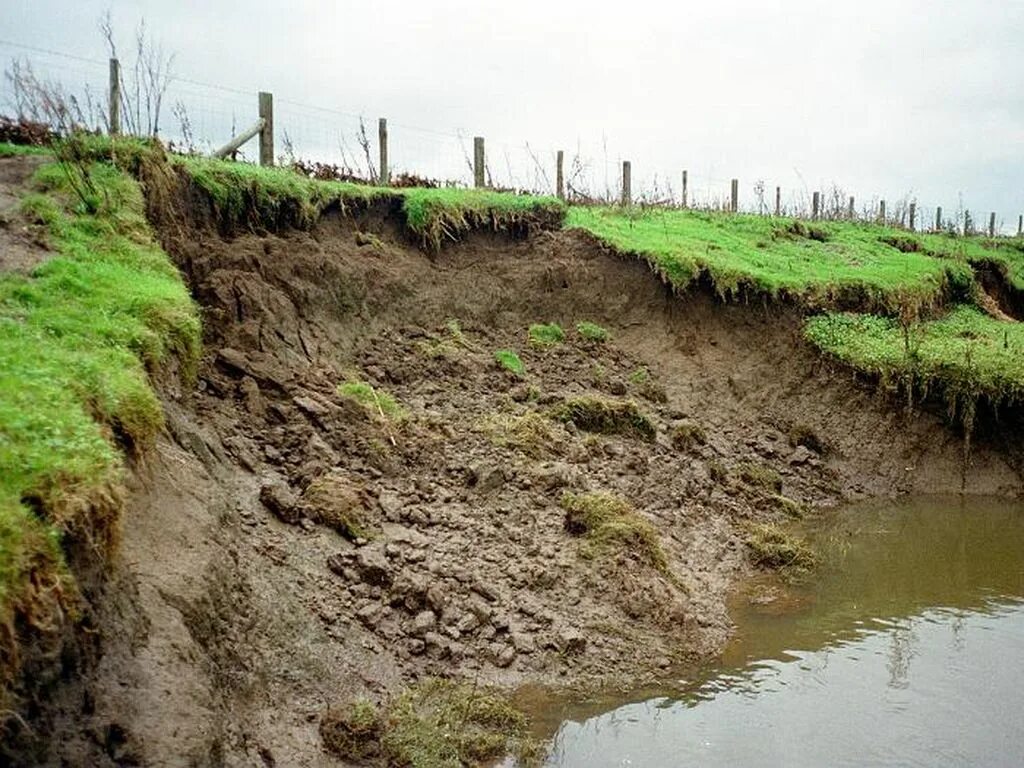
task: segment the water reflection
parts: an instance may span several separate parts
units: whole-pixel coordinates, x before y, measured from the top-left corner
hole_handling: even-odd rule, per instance
[[[537,714],[558,720],[550,766],[801,765],[1012,765],[1024,762],[1024,589],[1024,507],[1003,501],[920,499],[894,506],[860,506],[835,515],[815,535],[827,563],[813,584],[783,593],[760,584],[733,607],[738,633],[717,664],[694,673],[672,692],[638,692],[629,703],[608,700],[562,706]]]

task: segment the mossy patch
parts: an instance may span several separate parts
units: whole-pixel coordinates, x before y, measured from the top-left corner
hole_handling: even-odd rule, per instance
[[[619,434],[631,436],[650,441],[654,439],[656,430],[649,417],[643,413],[633,401],[614,400],[596,396],[585,396],[567,400],[555,408],[554,415],[560,421],[571,422],[580,430],[604,434]]]
[[[624,553],[635,557],[663,573],[668,574],[668,563],[660,542],[660,537],[652,524],[638,514],[626,500],[612,493],[602,492],[575,494],[567,491],[559,502],[565,510],[564,529],[572,535],[585,537],[589,545],[588,554],[594,555],[610,552]]]
[[[371,539],[378,533],[378,522],[370,513],[358,488],[340,475],[329,473],[313,480],[302,493],[302,505],[311,519],[334,530],[347,539],[354,540],[358,538]]]

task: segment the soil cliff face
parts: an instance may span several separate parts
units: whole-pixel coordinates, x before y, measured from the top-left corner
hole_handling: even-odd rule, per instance
[[[195,199],[182,215],[157,221],[165,244],[204,310],[206,354],[195,392],[164,388],[169,429],[154,454],[139,466],[124,525],[123,555],[100,621],[106,649],[97,667],[65,694],[52,756],[70,765],[337,765],[319,744],[318,722],[328,705],[360,696],[378,700],[425,675],[457,676],[485,683],[574,685],[644,678],[683,660],[716,652],[729,634],[726,589],[746,566],[745,524],[784,519],[805,506],[834,504],[851,497],[916,492],[1018,493],[1021,480],[1010,459],[1020,448],[981,439],[964,473],[962,441],[929,412],[902,413],[843,370],[833,370],[801,342],[798,311],[774,305],[723,305],[703,291],[675,297],[641,261],[618,257],[573,232],[546,232],[521,240],[477,233],[431,257],[414,246],[388,211],[328,212],[311,231],[221,234]],[[569,512],[578,500],[616,500],[612,528],[577,527]],[[553,322],[565,329],[565,340],[543,346],[528,341],[529,325]],[[516,350],[526,371],[518,376],[495,361],[496,350]],[[608,341],[587,340],[573,329],[582,320],[607,328]]]

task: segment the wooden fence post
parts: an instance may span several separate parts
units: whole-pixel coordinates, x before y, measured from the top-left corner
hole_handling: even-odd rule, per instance
[[[564,150],[558,150],[556,157],[556,196],[563,201],[565,198],[564,183]]]
[[[909,231],[915,231],[916,207],[916,203],[912,202],[909,205]]]
[[[963,233],[965,236],[973,233],[973,222],[969,210],[965,209],[964,213],[963,224]]]
[[[274,137],[273,114],[273,97],[271,93],[265,92],[259,92],[259,116],[264,122],[259,134],[259,161],[261,166],[274,166]]]
[[[812,220],[818,220],[820,213],[820,192],[815,191],[812,196]]]
[[[622,166],[622,180],[621,201],[622,205],[627,206],[631,205],[631,161],[623,161]]]
[[[685,209],[688,205],[688,171],[683,169],[682,174],[682,207]]]
[[[735,214],[738,210],[738,179],[731,179],[730,211]]]
[[[474,186],[477,188],[485,188],[485,149],[483,137],[474,137]]]
[[[379,118],[378,123],[379,151],[379,181],[381,186],[388,186],[390,181],[388,158],[388,141],[387,118]]]
[[[121,131],[121,85],[119,59],[114,58],[110,58],[109,63],[109,135],[118,135]]]
[[[853,220],[855,217],[855,200],[854,196],[850,196],[848,203],[848,219]]]
[[[1018,237],[1024,235],[1024,215],[1020,215],[1018,222]]]
[[[936,216],[935,227],[936,231],[940,231],[942,228],[942,208],[940,205],[936,210]]]
[[[989,237],[994,237],[995,235],[996,213],[992,211],[990,215],[989,226]]]
[[[775,192],[775,216],[777,217],[781,216],[781,187],[776,185]]]
[[[886,223],[886,204],[884,199],[880,201],[879,214],[879,220],[883,227]]]

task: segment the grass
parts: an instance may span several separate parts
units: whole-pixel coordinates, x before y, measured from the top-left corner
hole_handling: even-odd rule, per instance
[[[770,493],[778,494],[782,488],[782,479],[778,472],[771,468],[754,462],[742,462],[737,467],[740,480],[751,487],[763,490]]]
[[[555,323],[549,323],[547,324],[533,324],[529,326],[528,333],[528,339],[531,344],[542,347],[549,347],[564,342],[565,338],[565,332],[559,324]]]
[[[200,351],[200,329],[197,311],[176,269],[155,241],[144,217],[141,188],[131,177],[109,165],[97,162],[87,169],[101,201],[95,213],[85,213],[69,187],[69,170],[56,163],[41,166],[33,180],[36,191],[22,201],[23,212],[41,229],[56,253],[29,275],[0,274],[0,480],[0,622],[9,625],[41,564],[62,569],[60,543],[68,530],[94,538],[99,549],[112,541],[119,509],[104,489],[117,484],[121,473],[121,445],[137,451],[151,444],[163,424],[162,409],[148,378],[174,356],[187,377],[194,375]]]
[[[492,413],[481,422],[480,428],[494,444],[516,449],[533,458],[539,458],[552,453],[557,453],[564,439],[557,433],[561,431],[552,421],[536,411],[528,411],[519,415]]]
[[[360,761],[380,756],[387,765],[415,768],[459,768],[492,763],[508,755],[514,756],[520,766],[537,766],[543,756],[541,745],[528,736],[528,718],[502,695],[493,690],[440,679],[426,679],[410,687],[380,710],[368,702],[358,701],[346,709],[328,711],[321,723],[321,735],[327,748],[343,758]]]
[[[600,492],[577,494],[566,492],[559,501],[566,512],[564,522],[565,530],[572,535],[585,537],[590,545],[589,555],[611,552],[620,552],[634,556],[664,574],[668,575],[668,562],[661,545],[659,536],[652,524],[636,513],[628,501],[612,493]]]
[[[603,327],[594,323],[586,321],[581,321],[576,324],[576,330],[580,337],[588,341],[598,343],[602,343],[608,341],[610,337],[609,332]]]
[[[501,349],[494,352],[494,355],[497,362],[501,367],[518,377],[525,376],[525,366],[517,353],[513,350]]]
[[[852,301],[862,305],[895,308],[908,300],[919,306],[938,304],[949,290],[966,290],[972,278],[967,260],[979,247],[967,240],[941,235],[919,235],[927,250],[908,253],[882,241],[894,231],[867,223],[821,222],[812,232],[795,221],[758,216],[675,210],[570,207],[565,226],[585,230],[620,251],[643,255],[670,284],[683,290],[705,273],[723,297],[750,291],[781,297],[794,297],[809,305],[829,305],[837,301]]]
[[[967,404],[979,395],[988,397],[994,402],[1020,402],[1024,397],[1024,324],[994,319],[971,306],[958,305],[943,318],[914,324],[905,330],[897,320],[881,316],[832,313],[809,318],[805,326],[805,335],[820,350],[858,369],[878,376],[884,380],[909,383],[922,391],[940,385],[952,399]]]
[[[813,569],[817,564],[818,560],[817,556],[804,540],[775,524],[753,524],[748,527],[746,541],[753,563],[758,566],[780,571],[789,576],[799,576]]]
[[[53,154],[47,147],[24,145],[18,145],[7,142],[0,142],[0,157],[30,156],[39,155],[41,156]]]
[[[359,380],[345,381],[337,387],[337,391],[340,396],[348,398],[360,404],[372,414],[390,422],[401,421],[407,417],[407,412],[391,395],[382,389],[376,388],[364,381]]]
[[[679,424],[674,427],[671,434],[673,447],[677,450],[684,451],[690,450],[695,446],[702,446],[707,444],[707,437],[706,430],[701,426],[692,422],[687,421]]]

